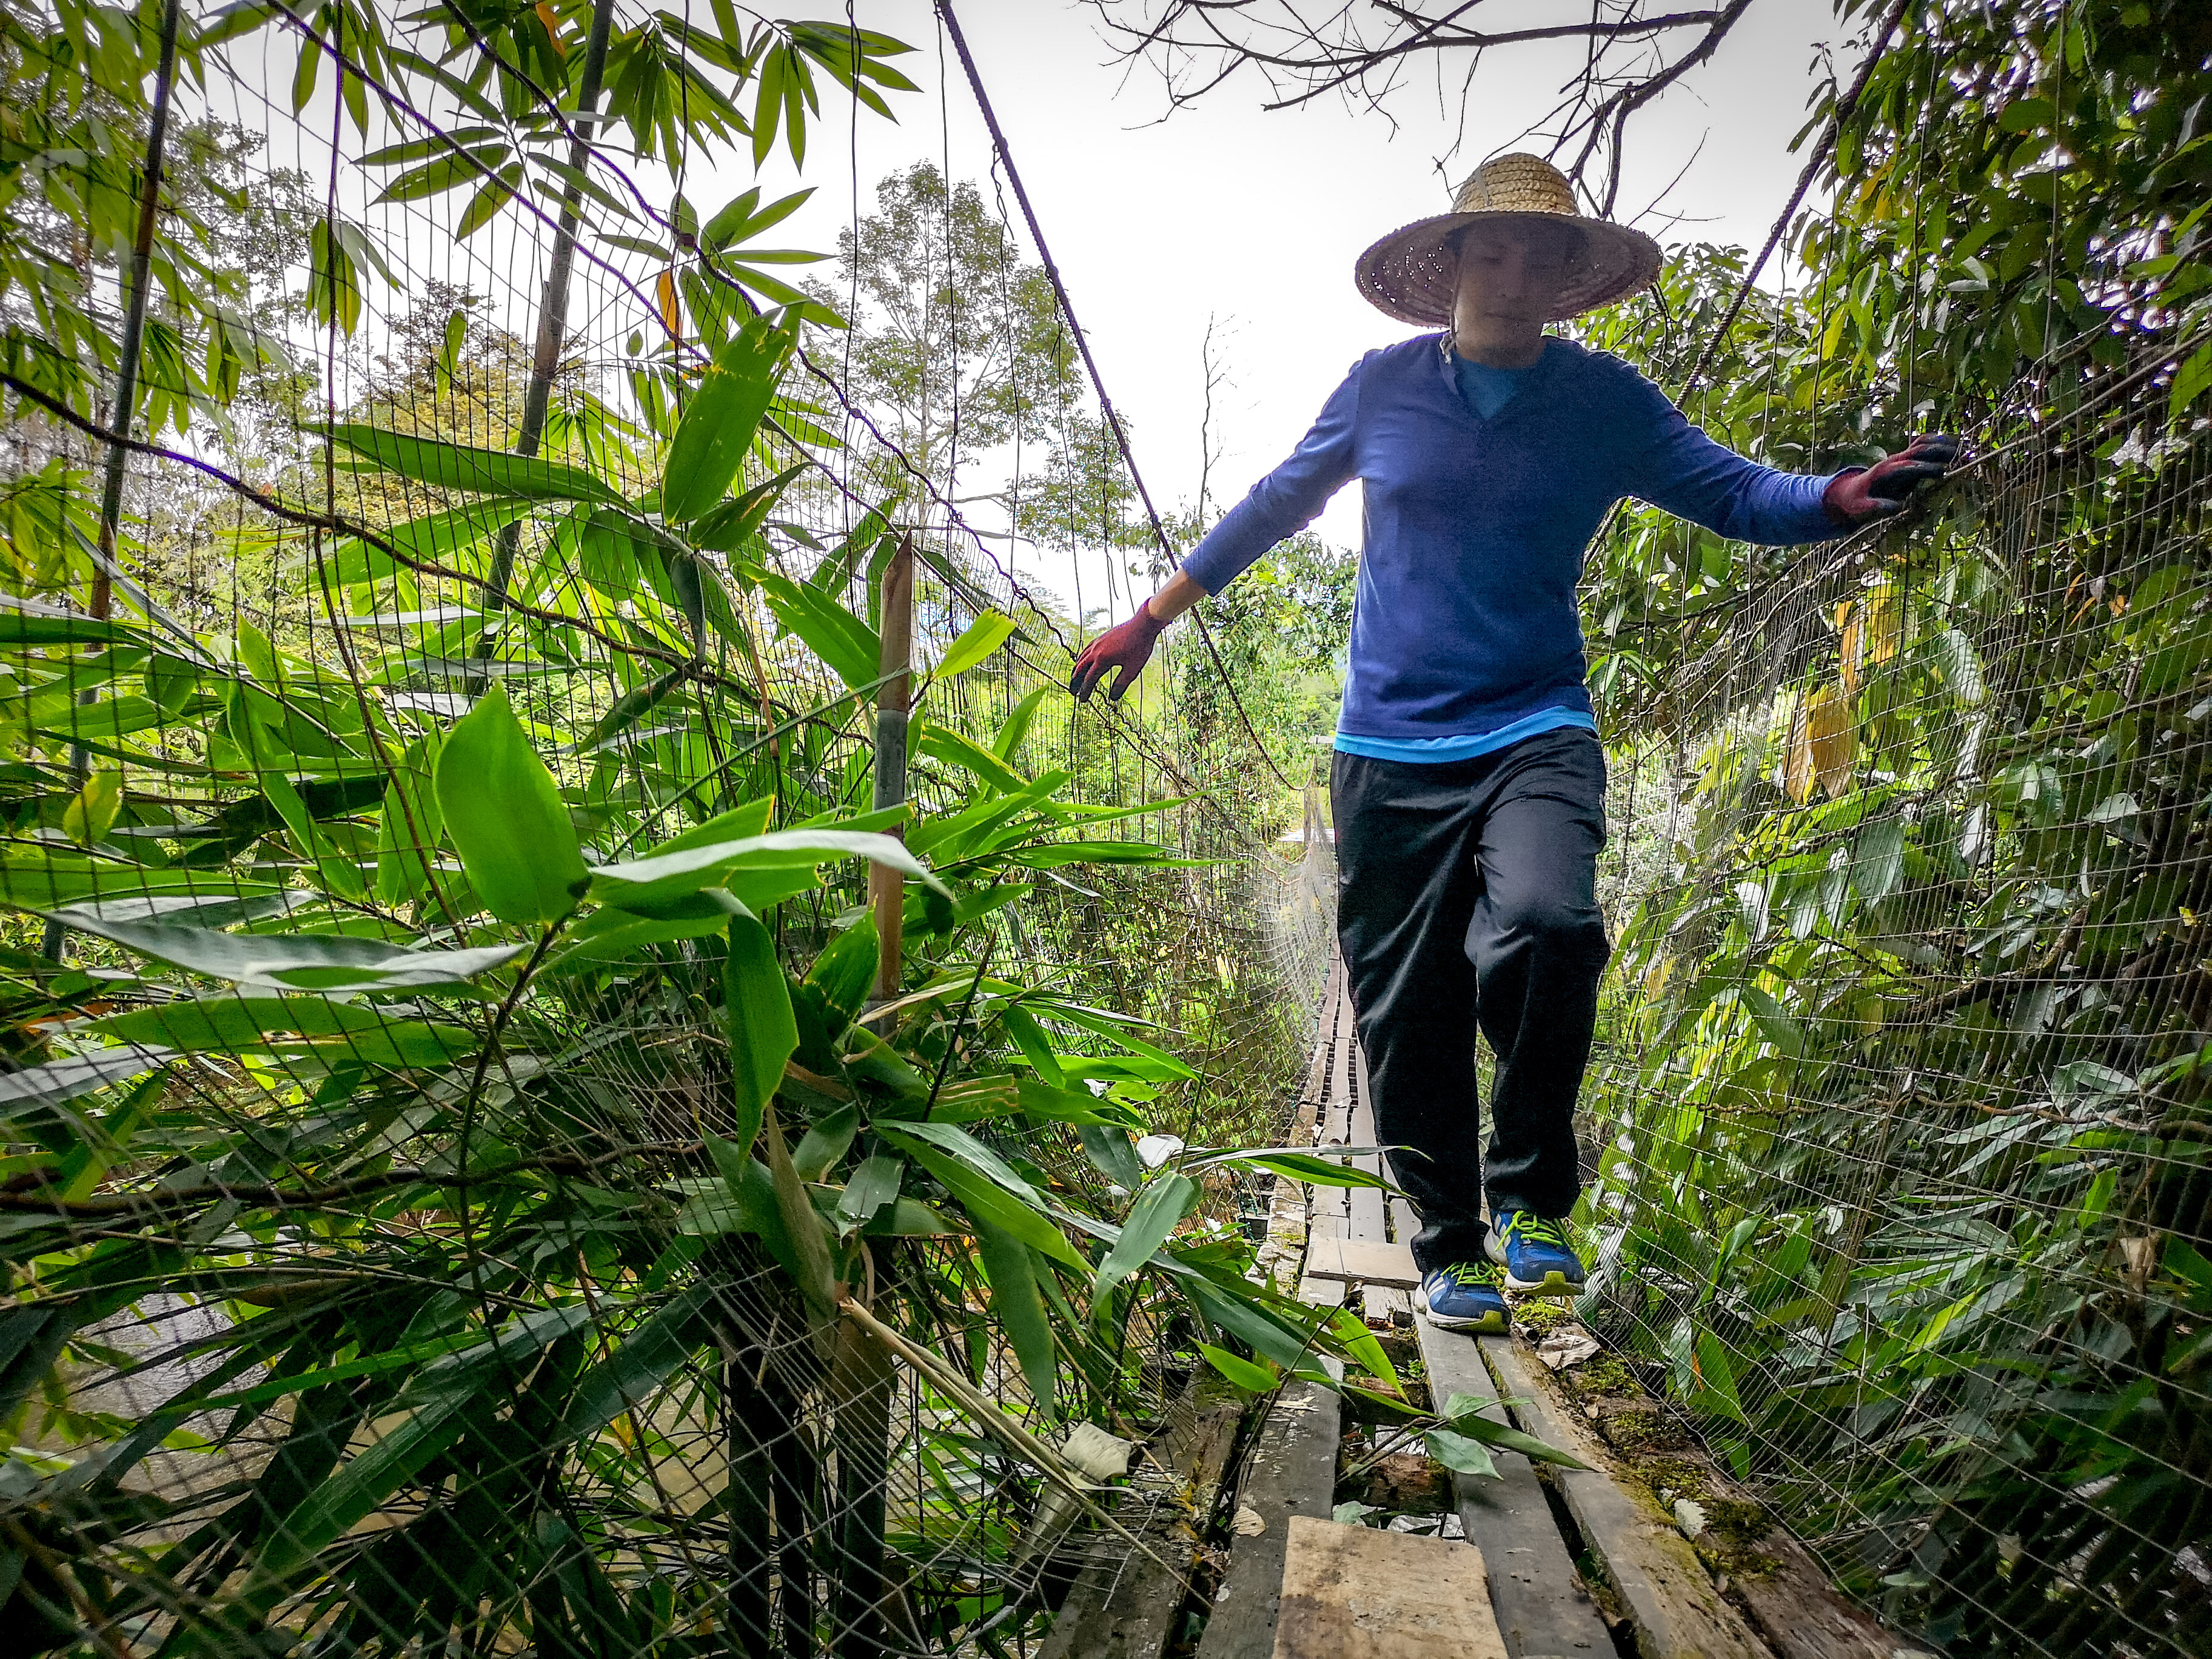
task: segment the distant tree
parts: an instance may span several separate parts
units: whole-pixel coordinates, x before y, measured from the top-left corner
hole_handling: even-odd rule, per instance
[[[951,184],[927,161],[883,179],[877,186],[878,210],[839,236],[836,283],[808,283],[812,297],[850,317],[853,326],[841,367],[848,393],[872,410],[887,438],[914,464],[957,499],[961,473],[1000,445],[1064,444],[1060,429],[1081,398],[1080,365],[1042,266],[1024,260],[1016,238],[970,180]],[[870,463],[894,480],[904,471],[894,457],[878,455]],[[964,499],[1000,499],[994,490]]]

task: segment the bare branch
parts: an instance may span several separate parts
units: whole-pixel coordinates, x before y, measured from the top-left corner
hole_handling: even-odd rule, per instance
[[[1568,172],[1578,179],[1600,158],[1607,170],[1602,189],[1583,184],[1590,200],[1609,211],[1618,195],[1623,138],[1629,118],[1708,60],[1752,3],[1654,12],[1640,0],[1595,0],[1585,19],[1528,27],[1484,29],[1474,19],[1484,0],[1462,0],[1427,7],[1396,0],[1328,0],[1317,6],[1310,0],[1089,0],[1119,61],[1158,71],[1171,111],[1205,99],[1246,68],[1256,71],[1268,86],[1266,110],[1291,109],[1334,93],[1387,116],[1386,101],[1417,63],[1434,65],[1442,97],[1448,72],[1459,80],[1462,107],[1484,52],[1559,40],[1583,40],[1589,47],[1559,106],[1521,137],[1544,134],[1553,155],[1580,147]],[[1669,60],[1664,43],[1693,31],[1693,44]]]

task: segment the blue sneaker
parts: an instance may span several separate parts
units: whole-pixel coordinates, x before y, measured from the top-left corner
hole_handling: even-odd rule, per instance
[[[1509,1210],[1499,1214],[1487,1237],[1486,1250],[1491,1261],[1504,1268],[1504,1288],[1519,1293],[1546,1297],[1570,1297],[1582,1294],[1585,1279],[1583,1267],[1569,1242],[1563,1222],[1542,1218],[1528,1210]]]
[[[1421,1281],[1421,1293],[1431,1322],[1439,1328],[1489,1334],[1504,1334],[1510,1329],[1510,1319],[1500,1286],[1501,1274],[1497,1267],[1486,1261],[1455,1263],[1429,1272]]]

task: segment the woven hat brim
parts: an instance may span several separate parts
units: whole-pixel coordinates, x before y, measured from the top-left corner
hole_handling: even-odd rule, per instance
[[[1650,285],[1664,259],[1659,243],[1644,233],[1604,221],[1568,215],[1506,210],[1489,210],[1437,216],[1407,225],[1377,240],[1360,255],[1355,265],[1355,283],[1364,297],[1389,316],[1404,322],[1431,325],[1450,325],[1456,286],[1456,267],[1445,246],[1449,235],[1472,223],[1513,220],[1574,227],[1584,239],[1587,259],[1562,289],[1549,320],[1562,320],[1622,299]]]

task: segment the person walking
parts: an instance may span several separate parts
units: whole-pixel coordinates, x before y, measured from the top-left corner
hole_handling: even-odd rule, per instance
[[[1112,672],[1111,699],[1127,692],[1168,623],[1313,520],[1336,489],[1358,477],[1364,492],[1364,545],[1330,782],[1339,870],[1338,935],[1369,1073],[1377,1133],[1423,1225],[1411,1244],[1429,1317],[1443,1327],[1503,1333],[1510,1326],[1504,1292],[1571,1297],[1585,1274],[1565,1224],[1582,1190],[1572,1115],[1595,1029],[1599,981],[1611,951],[1595,893],[1607,775],[1589,692],[1576,594],[1586,548],[1613,504],[1632,495],[1733,539],[1776,545],[1812,543],[1901,509],[1914,487],[1940,477],[1958,453],[1954,440],[1926,434],[1875,466],[1820,476],[1781,472],[1735,455],[1693,427],[1658,387],[1620,360],[1545,332],[1545,326],[1641,291],[1659,272],[1662,250],[1643,232],[1579,214],[1567,179],[1540,157],[1510,154],[1485,163],[1459,191],[1452,212],[1403,227],[1365,250],[1354,268],[1358,292],[1392,319],[1441,328],[1362,357],[1295,451],[1215,526],[1156,595],[1079,654],[1070,689],[1085,701]],[[1495,1054],[1487,1158],[1480,1146],[1476,1025]]]

